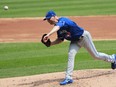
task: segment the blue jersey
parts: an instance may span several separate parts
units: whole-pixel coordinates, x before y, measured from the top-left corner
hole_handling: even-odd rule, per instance
[[[84,29],[78,26],[76,23],[69,19],[64,17],[62,17],[58,19],[58,21],[55,26],[59,26],[61,28],[57,31],[57,35],[59,39],[64,40],[64,39],[72,41],[78,40],[80,37],[80,35],[81,37],[84,31]]]

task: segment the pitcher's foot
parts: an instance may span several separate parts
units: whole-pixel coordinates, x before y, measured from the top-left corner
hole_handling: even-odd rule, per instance
[[[64,85],[68,84],[73,83],[73,80],[71,79],[65,78],[61,83],[60,81],[60,85]]]
[[[112,69],[116,69],[116,58],[116,54],[113,54],[113,55],[115,58],[115,59],[114,63],[111,63],[111,67]]]

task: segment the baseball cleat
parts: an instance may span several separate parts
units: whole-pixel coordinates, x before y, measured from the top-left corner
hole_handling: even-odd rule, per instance
[[[116,54],[112,55],[115,57],[115,62],[113,63],[111,63],[111,67],[112,69],[116,69]]]
[[[73,83],[73,80],[71,79],[65,78],[67,79],[64,79],[61,83],[60,81],[60,85],[64,85],[68,84]]]

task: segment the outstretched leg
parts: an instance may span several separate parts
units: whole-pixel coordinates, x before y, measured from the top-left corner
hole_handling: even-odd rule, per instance
[[[85,31],[84,34],[84,39],[83,37],[84,46],[83,44],[84,48],[86,48],[89,53],[96,59],[102,60],[113,63],[115,62],[115,57],[113,55],[109,55],[104,53],[98,52],[97,51],[92,40],[90,33],[87,31]]]

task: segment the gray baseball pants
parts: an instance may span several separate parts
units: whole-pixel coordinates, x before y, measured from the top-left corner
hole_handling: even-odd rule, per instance
[[[66,73],[66,78],[72,78],[72,73],[74,68],[74,64],[75,56],[81,47],[83,47],[90,53],[93,58],[100,60],[102,60],[113,63],[115,60],[112,55],[110,55],[103,53],[97,51],[92,40],[92,38],[89,32],[88,31],[84,31],[83,36],[82,34],[83,38],[84,39],[82,39],[77,42],[71,42],[69,47],[68,58],[68,63]]]

